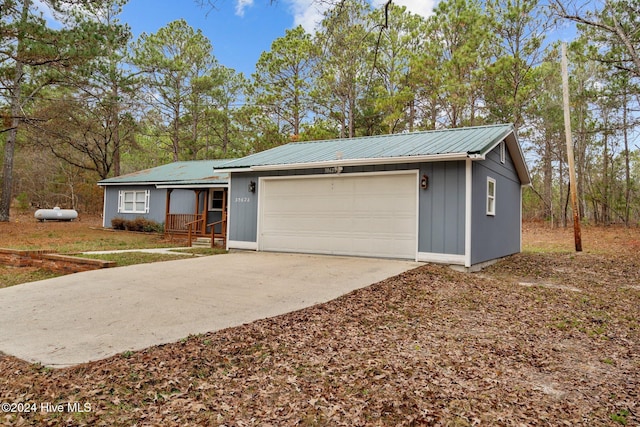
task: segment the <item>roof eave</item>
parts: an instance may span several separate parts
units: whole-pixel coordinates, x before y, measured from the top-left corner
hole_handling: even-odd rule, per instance
[[[156,182],[151,182],[147,181],[141,182],[131,181],[133,182],[122,181],[118,181],[120,182],[97,182],[98,187],[99,186],[105,186],[126,185],[141,185],[139,186],[145,185],[149,186],[150,185],[156,185],[160,183]]]
[[[199,188],[222,187],[228,186],[228,183],[224,182],[183,182],[185,183],[165,181],[161,182],[128,182],[122,181],[120,182],[108,182],[110,183],[98,182],[97,185],[100,186],[154,186],[157,188]]]
[[[515,132],[511,132],[510,134],[505,137],[506,144],[511,156],[514,163],[514,166],[521,182],[521,186],[529,186],[532,182],[529,170],[525,160],[524,154],[520,145],[517,139]]]
[[[156,185],[156,188],[161,189],[178,189],[185,188],[189,189],[198,188],[224,188],[228,187],[228,183],[207,183],[191,184],[188,183],[184,184],[162,184]]]
[[[369,158],[330,160],[324,161],[306,162],[282,164],[260,165],[223,169],[226,172],[241,172],[287,170],[298,169],[306,169],[321,168],[341,166],[356,166],[373,165],[426,162],[464,160],[468,157],[468,153],[463,152],[426,155]]]
[[[493,150],[497,145],[503,141],[505,141],[510,154],[514,163],[514,166],[523,187],[530,186],[532,181],[530,175],[521,147],[517,139],[517,135],[513,126],[510,126],[509,130],[500,136],[496,138],[489,144],[488,144],[480,151],[470,155],[469,157],[476,160],[484,160],[487,153]]]

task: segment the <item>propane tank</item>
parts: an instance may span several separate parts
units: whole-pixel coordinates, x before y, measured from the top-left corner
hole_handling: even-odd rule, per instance
[[[70,209],[62,209],[57,206],[52,209],[38,209],[34,215],[37,220],[42,221],[48,220],[65,221],[71,221],[77,218],[78,214],[76,210]]]

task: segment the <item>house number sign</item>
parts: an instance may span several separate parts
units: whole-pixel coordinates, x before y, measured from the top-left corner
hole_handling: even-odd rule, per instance
[[[235,203],[248,203],[252,200],[248,197],[236,197],[235,199]]]
[[[342,166],[337,166],[335,167],[328,167],[324,169],[325,173],[328,174],[338,174],[342,172],[343,168]]]

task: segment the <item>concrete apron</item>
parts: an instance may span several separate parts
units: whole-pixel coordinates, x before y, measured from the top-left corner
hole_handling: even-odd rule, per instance
[[[174,342],[189,335],[214,331],[293,311],[331,300],[347,293],[419,266],[416,262],[377,259],[256,252],[239,252],[229,254],[91,271],[0,289],[0,351],[31,362],[53,367],[65,367],[100,359],[130,350],[138,350],[163,343]]]

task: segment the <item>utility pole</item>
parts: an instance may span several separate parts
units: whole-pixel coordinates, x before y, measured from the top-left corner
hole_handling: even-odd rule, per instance
[[[564,41],[562,44],[562,56],[561,60],[562,68],[563,96],[564,121],[569,171],[571,200],[572,204],[574,229],[575,249],[577,253],[582,251],[581,233],[579,212],[577,200],[577,187],[576,183],[573,144],[571,128],[570,115],[568,72],[566,44]]]

